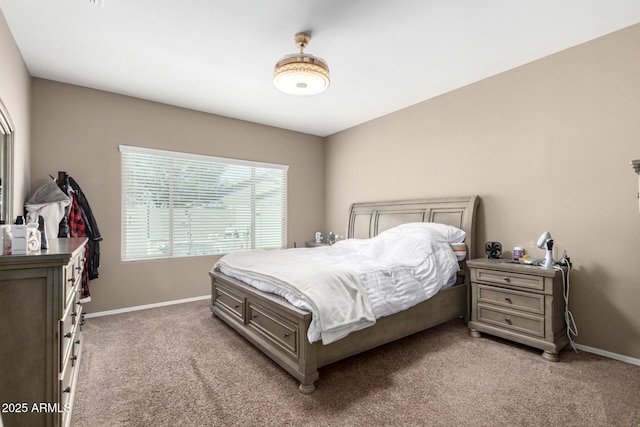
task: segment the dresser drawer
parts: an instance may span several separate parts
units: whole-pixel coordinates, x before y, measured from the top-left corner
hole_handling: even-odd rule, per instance
[[[82,256],[78,256],[69,262],[70,263],[65,267],[64,272],[64,280],[65,286],[64,301],[68,303],[74,296],[74,292],[78,291],[82,281],[82,274],[84,270],[84,262],[85,258]],[[77,285],[78,289],[74,289]]]
[[[75,263],[72,262],[64,268],[64,299],[65,305],[70,302],[74,295],[74,289],[78,281],[77,277],[75,273],[76,272]]]
[[[478,321],[488,324],[515,331],[537,337],[544,338],[545,332],[545,320],[544,316],[515,311],[482,304],[477,304],[478,314]]]
[[[77,339],[81,319],[83,307],[78,302],[78,297],[76,296],[65,309],[63,317],[60,321],[60,370],[62,371],[72,352],[71,348],[73,344]],[[79,294],[75,292],[77,296]]]
[[[77,384],[74,380],[75,377],[79,368],[75,363],[75,357],[68,360],[60,374],[59,381],[59,393],[60,399],[59,410],[61,417],[61,426],[68,426],[70,421],[71,411],[76,384]]]
[[[293,357],[297,358],[298,354],[297,344],[298,336],[297,324],[289,321],[266,308],[250,301],[248,309],[249,327],[267,338],[270,342],[274,342],[289,352]]]
[[[214,289],[214,297],[213,295],[214,304],[227,311],[242,323],[244,322],[244,297],[217,283]]]
[[[518,310],[530,312],[538,314],[544,314],[545,306],[545,302],[544,295],[524,292],[479,284],[477,286],[478,297],[477,301],[481,303],[493,304]]]
[[[75,330],[73,320],[72,322],[73,317],[71,315],[71,306],[69,306],[63,317],[59,322],[60,326],[60,364],[59,368],[61,372],[69,356],[71,347],[74,339],[74,334]]]
[[[70,358],[63,367],[63,368],[60,374],[60,379],[59,383],[61,400],[61,405],[63,406],[69,404],[70,398],[73,394],[72,386],[74,370],[75,368]]]
[[[82,349],[81,345],[82,335],[79,330],[77,330],[72,345],[72,349],[70,361],[71,361],[72,366],[76,367],[79,363],[80,355],[80,353]]]
[[[544,277],[532,275],[485,269],[478,268],[476,271],[476,281],[481,283],[496,284],[500,284],[505,286],[520,287],[520,288],[544,291]]]

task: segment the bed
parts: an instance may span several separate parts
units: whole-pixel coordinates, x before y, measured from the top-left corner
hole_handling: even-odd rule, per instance
[[[214,268],[209,272],[211,281],[211,310],[213,315],[226,323],[300,382],[299,391],[307,395],[315,390],[315,382],[319,377],[319,368],[376,347],[399,339],[456,318],[469,319],[469,276],[463,260],[453,286],[441,290],[429,299],[400,312],[380,318],[371,326],[352,332],[342,339],[326,344],[321,341],[312,342],[307,338],[312,319],[312,312],[296,307],[281,297],[255,288]],[[469,196],[402,201],[361,203],[352,204],[349,211],[347,238],[368,239],[402,224],[428,222],[450,225],[464,230],[467,259],[474,258],[476,210],[479,200],[479,196]]]

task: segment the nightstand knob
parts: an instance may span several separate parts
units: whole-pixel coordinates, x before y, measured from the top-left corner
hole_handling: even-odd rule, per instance
[[[505,282],[510,282],[510,278],[505,276],[503,279]]]
[[[512,303],[512,302],[510,298],[511,297],[505,297],[505,299],[504,297],[505,301],[509,302],[507,303]]]

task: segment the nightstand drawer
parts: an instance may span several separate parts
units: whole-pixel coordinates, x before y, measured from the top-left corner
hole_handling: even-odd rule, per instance
[[[545,300],[543,295],[517,291],[487,285],[477,284],[478,294],[478,302],[493,304],[508,308],[530,312],[538,314],[544,314],[545,307],[544,304]]]
[[[489,306],[478,303],[478,321],[488,324],[538,337],[544,338],[545,318],[542,316],[498,308],[493,306]]]
[[[506,286],[510,286],[543,291],[544,289],[544,277],[532,275],[501,271],[482,269],[476,269],[476,281],[491,284],[500,284]]]

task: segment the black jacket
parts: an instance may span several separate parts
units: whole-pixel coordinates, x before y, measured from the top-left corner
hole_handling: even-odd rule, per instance
[[[74,191],[77,202],[82,211],[82,218],[85,224],[85,229],[88,239],[88,251],[87,255],[88,265],[89,281],[98,278],[98,269],[100,265],[100,249],[99,242],[103,239],[98,228],[98,226],[88,201],[77,182],[71,177],[67,175],[65,185]]]

